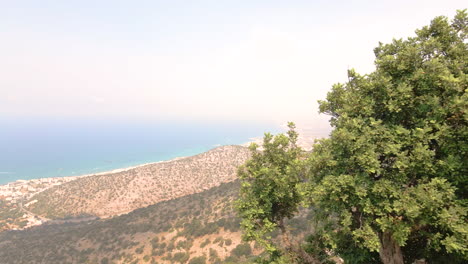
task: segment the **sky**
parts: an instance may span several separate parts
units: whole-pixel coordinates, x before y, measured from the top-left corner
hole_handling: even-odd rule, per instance
[[[173,120],[236,120],[285,122],[289,121],[304,122],[326,127],[328,116],[319,115],[317,101],[325,98],[326,94],[334,83],[346,81],[347,69],[354,68],[360,73],[370,73],[373,69],[374,49],[380,42],[389,42],[394,38],[405,38],[414,34],[414,30],[428,24],[432,18],[442,15],[452,18],[457,10],[466,8],[466,1],[293,1],[176,1],[122,1],[112,0],[48,1],[0,0],[0,118],[56,118],[106,120],[110,119]]]

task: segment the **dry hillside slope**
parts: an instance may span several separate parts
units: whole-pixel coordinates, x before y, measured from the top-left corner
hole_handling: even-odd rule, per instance
[[[109,219],[75,223],[59,224],[47,224],[21,231],[11,231],[0,233],[0,263],[133,263],[186,263],[190,258],[205,257],[207,263],[219,263],[231,254],[232,250],[241,243],[238,220],[234,215],[231,204],[238,190],[238,181],[224,184],[203,192],[163,202],[147,207],[136,210],[130,213]]]
[[[105,217],[127,213],[136,209],[167,200],[203,191],[219,185],[236,179],[236,169],[248,159],[250,155],[247,148],[239,146],[223,146],[198,155],[171,161],[151,164],[116,173],[86,177],[51,188],[31,198],[30,201],[38,200],[29,206],[29,210],[39,215],[54,219],[71,216],[86,215]]]
[[[0,233],[0,263],[23,264],[46,263],[50,264],[75,263],[85,263],[94,264],[107,263],[119,264],[130,263],[134,264],[145,263],[174,264],[178,263],[193,264],[230,264],[250,263],[263,250],[253,243],[242,242],[239,220],[233,207],[233,201],[238,197],[239,181],[232,181],[202,192],[159,203],[108,219],[60,224],[47,224],[20,231],[9,231]],[[303,240],[302,235],[309,232],[311,225],[307,223],[312,216],[308,210],[304,210],[300,215],[289,221],[292,236],[299,241]],[[273,237],[277,237],[278,232],[274,232]]]

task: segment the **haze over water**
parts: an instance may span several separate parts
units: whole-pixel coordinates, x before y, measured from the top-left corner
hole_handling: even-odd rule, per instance
[[[240,144],[247,142],[252,138],[262,136],[264,132],[269,131],[275,133],[282,129],[274,124],[243,122],[188,122],[167,121],[139,122],[107,121],[109,122],[65,120],[4,120],[0,134],[0,185],[20,179],[30,179],[48,177],[57,177],[79,175],[95,173],[147,163],[171,159],[177,157],[194,155],[221,145]]]
[[[3,1],[0,10],[0,144],[0,184],[20,179],[88,174],[199,153],[219,145],[244,143],[266,131],[276,132],[279,128],[275,125],[293,121],[308,135],[305,143],[313,142],[313,138],[325,136],[330,129],[327,116],[319,115],[317,100],[323,100],[334,83],[348,81],[347,70],[354,68],[363,75],[374,70],[374,49],[379,43],[414,35],[414,29],[428,24],[431,19],[440,15],[452,17],[457,9],[466,8],[466,1],[456,0],[437,1],[431,0],[405,1],[401,0],[387,1],[215,1],[211,0],[193,1],[29,1],[20,1]],[[224,120],[199,122],[194,120]]]

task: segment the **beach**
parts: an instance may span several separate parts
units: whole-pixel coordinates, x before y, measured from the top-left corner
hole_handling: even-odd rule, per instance
[[[185,156],[181,157],[177,157],[172,159],[161,161],[146,163],[141,164],[133,166],[123,168],[115,169],[103,172],[86,174],[77,176],[53,177],[26,180],[20,179],[6,184],[0,185],[0,198],[14,204],[21,200],[26,200],[37,194],[50,188],[68,182],[81,178],[93,176],[105,175],[123,172],[141,167],[160,163],[164,163],[179,160],[185,158]]]

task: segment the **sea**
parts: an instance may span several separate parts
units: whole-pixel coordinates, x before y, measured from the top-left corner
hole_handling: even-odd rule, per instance
[[[257,122],[237,121],[207,121],[203,122],[185,121],[149,121],[71,120],[65,119],[61,120],[27,119],[1,119],[0,132],[0,185],[15,181],[20,179],[25,180],[50,177],[76,176],[102,172],[153,162],[161,161],[198,154],[219,146],[243,144],[250,141],[254,138],[262,137],[265,132],[278,133],[283,130],[278,124]]]

